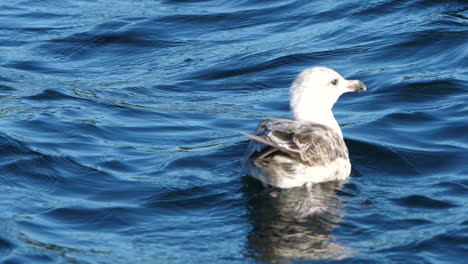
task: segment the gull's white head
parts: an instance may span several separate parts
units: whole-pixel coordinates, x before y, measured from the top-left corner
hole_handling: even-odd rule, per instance
[[[335,129],[341,135],[341,131],[337,123],[333,116],[331,110],[334,104],[343,93],[350,92],[358,92],[366,90],[366,86],[359,80],[347,80],[333,70],[325,67],[315,67],[302,71],[292,84],[290,93],[291,97],[290,102],[291,108],[295,119],[320,123],[327,125]]]

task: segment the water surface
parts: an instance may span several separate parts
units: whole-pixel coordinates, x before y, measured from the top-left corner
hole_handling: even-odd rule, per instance
[[[0,4],[0,257],[2,263],[376,263],[457,263],[468,256],[468,167],[468,85],[468,6],[465,1],[329,1],[175,1],[14,0]],[[288,87],[300,70],[317,65],[333,68],[347,78],[360,79],[368,86],[366,93],[344,95],[334,109],[350,151],[353,167],[350,181],[345,184],[330,183],[314,186],[313,193],[298,189],[287,190],[274,197],[241,171],[240,162],[248,141],[239,132],[253,130],[262,118],[289,117]],[[321,214],[306,215],[303,208],[320,207]]]

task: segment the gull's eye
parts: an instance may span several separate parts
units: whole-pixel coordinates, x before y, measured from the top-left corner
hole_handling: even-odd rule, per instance
[[[333,85],[336,85],[338,83],[338,79],[335,79],[331,81],[332,86]]]

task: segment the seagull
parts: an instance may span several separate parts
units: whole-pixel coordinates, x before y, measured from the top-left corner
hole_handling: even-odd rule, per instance
[[[325,67],[315,67],[305,70],[297,76],[290,89],[290,106],[295,120],[281,119],[271,119],[260,122],[255,134],[241,133],[251,139],[241,164],[246,174],[262,182],[265,187],[291,188],[302,186],[310,187],[312,184],[329,181],[338,181],[348,179],[351,171],[351,167],[348,150],[344,141],[341,129],[332,112],[332,107],[343,93],[350,92],[361,92],[367,89],[363,82],[356,80],[347,80],[333,70]]]

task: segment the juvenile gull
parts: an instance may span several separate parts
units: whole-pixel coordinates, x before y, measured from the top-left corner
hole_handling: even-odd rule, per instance
[[[256,135],[242,133],[252,139],[248,147],[247,152],[242,162],[242,166],[247,174],[261,181],[264,186],[273,186],[281,188],[288,188],[328,181],[348,179],[351,169],[347,148],[344,142],[342,132],[332,112],[333,105],[342,94],[348,92],[358,92],[366,90],[366,86],[359,80],[347,80],[331,69],[323,67],[315,67],[303,71],[294,81],[290,90],[290,104],[295,120],[279,119],[264,120],[257,126]]]

